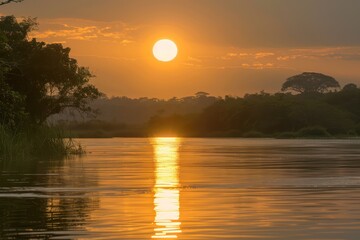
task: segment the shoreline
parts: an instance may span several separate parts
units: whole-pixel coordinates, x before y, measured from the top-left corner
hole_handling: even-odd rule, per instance
[[[124,138],[155,138],[159,137],[168,138],[184,138],[203,139],[261,139],[282,140],[360,140],[360,137],[307,137],[287,138],[265,137],[235,137],[213,136],[182,136],[166,135],[148,136],[144,135],[140,136],[129,136],[123,135],[125,136],[108,136],[104,137],[94,136],[75,136],[67,137],[65,138],[80,139],[103,139]]]

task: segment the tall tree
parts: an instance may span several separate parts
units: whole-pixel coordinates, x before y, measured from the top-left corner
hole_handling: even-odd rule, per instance
[[[304,73],[288,78],[282,86],[282,91],[293,91],[301,93],[324,93],[329,91],[333,89],[339,89],[340,86],[337,80],[330,76],[325,75],[320,73],[308,72],[304,72]]]
[[[5,52],[3,59],[9,66],[9,70],[5,73],[4,80],[12,89],[25,97],[25,107],[31,120],[36,123],[43,123],[50,116],[60,112],[66,108],[74,108],[83,112],[90,112],[91,108],[88,105],[88,101],[98,98],[101,94],[89,81],[93,76],[87,68],[79,66],[76,60],[70,57],[70,48],[65,48],[60,44],[47,44],[44,42],[40,42],[35,39],[28,39],[28,34],[36,25],[33,19],[29,19],[18,22],[14,16],[6,16],[0,18],[0,35],[3,35],[8,51]]]

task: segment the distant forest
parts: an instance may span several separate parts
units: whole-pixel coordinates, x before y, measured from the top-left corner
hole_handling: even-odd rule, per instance
[[[286,138],[309,137],[355,137],[360,135],[360,89],[354,84],[350,83],[341,88],[339,83],[334,78],[318,73],[304,73],[288,78],[284,83],[280,92],[272,94],[264,92],[252,94],[247,94],[243,97],[228,96],[222,97],[215,97],[203,92],[196,93],[194,96],[165,100],[144,98],[132,99],[126,97],[102,98],[95,101],[92,106],[99,111],[96,116],[82,116],[70,111],[53,117],[51,121],[59,124],[72,132],[73,136],[80,137],[135,137],[157,135],[172,135],[194,137],[271,137]]]
[[[141,98],[115,97],[110,98],[106,97],[103,97],[92,102],[91,105],[95,112],[85,114],[70,108],[59,114],[53,116],[48,120],[53,123],[62,123],[99,122],[104,122],[118,124],[146,124],[152,116],[165,116],[191,114],[199,113],[204,109],[222,98],[211,96],[205,92],[197,92],[194,96],[190,96],[181,98],[172,98],[167,100],[155,98]]]

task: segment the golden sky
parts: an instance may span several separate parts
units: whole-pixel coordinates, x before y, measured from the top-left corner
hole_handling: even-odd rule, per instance
[[[98,88],[109,96],[150,97],[166,98],[187,96],[199,91],[205,91],[217,96],[236,95],[261,91],[277,92],[287,77],[306,71],[315,71],[333,76],[343,85],[350,82],[360,84],[360,13],[360,1],[356,0],[211,0],[102,0],[26,0],[22,3],[0,6],[0,14],[5,15],[13,14],[18,17],[37,17],[40,24],[33,36],[42,41],[60,43],[72,49],[72,56],[78,59],[81,65],[88,66],[96,76],[92,81]],[[157,62],[152,55],[152,45],[160,38],[170,38],[178,44],[179,54],[175,61],[168,63]]]

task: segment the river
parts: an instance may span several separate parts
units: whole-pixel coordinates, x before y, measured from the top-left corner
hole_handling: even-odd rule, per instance
[[[1,169],[0,182],[0,239],[188,239],[327,239],[360,239],[360,140],[290,140],[256,139],[126,138],[107,139],[78,139],[87,151],[87,155],[56,161],[37,161],[26,164],[14,163]]]

